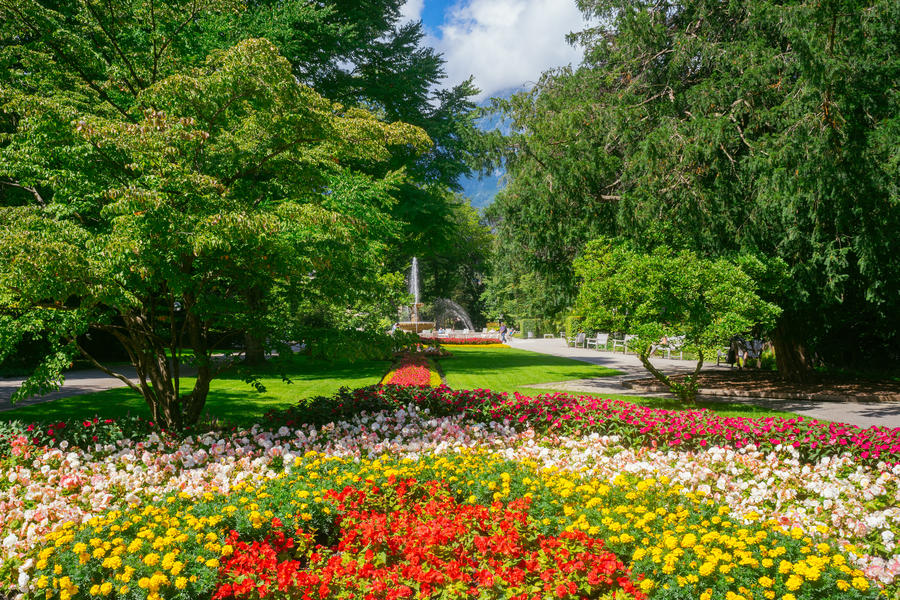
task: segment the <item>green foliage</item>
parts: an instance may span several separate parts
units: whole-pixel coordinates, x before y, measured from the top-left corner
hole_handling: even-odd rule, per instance
[[[224,52],[212,54],[202,69],[187,70],[149,85],[133,98],[135,105],[124,111],[90,110],[70,95],[45,96],[18,88],[0,88],[1,111],[17,116],[17,127],[0,149],[0,176],[38,190],[28,205],[0,207],[0,302],[5,316],[0,322],[3,339],[11,339],[21,326],[50,328],[60,345],[20,392],[19,397],[56,381],[76,346],[76,337],[90,326],[111,331],[127,349],[141,379],[138,387],[158,420],[173,428],[197,420],[211,380],[224,366],[210,360],[216,331],[255,330],[282,339],[292,313],[315,302],[349,304],[380,289],[380,264],[395,229],[388,215],[392,190],[404,180],[401,172],[390,172],[379,178],[356,173],[348,165],[358,161],[387,162],[393,146],[426,149],[430,142],[422,130],[402,123],[387,124],[362,110],[337,106],[295,80],[290,65],[267,40],[247,40]],[[184,346],[193,348],[198,374],[194,389],[184,394],[179,390],[178,362],[165,360],[166,348],[176,357]],[[271,309],[261,319],[260,303]]]
[[[398,330],[391,334],[380,332],[352,329],[325,329],[307,331],[302,341],[306,346],[304,353],[316,359],[333,360],[345,357],[352,357],[352,360],[392,360],[395,354],[413,348],[422,341],[417,334]]]
[[[647,3],[634,1],[580,0],[579,7],[599,24],[571,38],[586,49],[581,66],[546,72],[535,89],[496,105],[512,119],[513,135],[495,148],[506,161],[511,179],[489,214],[506,247],[497,261],[508,261],[553,282],[570,302],[575,294],[572,262],[587,241],[599,235],[627,238],[646,250],[662,243],[713,257],[749,254],[782,258],[789,276],[775,298],[784,311],[775,334],[779,366],[802,366],[803,349],[832,365],[872,362],[896,364],[900,278],[895,231],[899,231],[900,99],[896,86],[900,72],[900,8],[891,0],[867,0],[845,3],[803,1],[780,4],[751,0],[740,2]],[[802,360],[782,364],[792,353]],[[548,302],[543,315],[557,310]]]
[[[692,401],[697,391],[692,377],[683,382],[671,381],[648,362],[652,347],[664,338],[683,337],[684,347],[699,354],[695,377],[706,357],[711,357],[734,336],[758,328],[771,328],[781,311],[777,306],[761,299],[756,291],[757,283],[735,263],[724,259],[704,259],[689,251],[677,251],[662,245],[649,254],[606,239],[598,239],[588,244],[582,257],[575,261],[575,271],[582,280],[576,308],[583,315],[585,328],[628,333],[635,336],[629,346],[635,349],[645,367],[683,399]]]
[[[535,318],[520,318],[518,322],[518,330],[526,336],[528,332],[532,332],[534,335],[539,336],[541,332],[540,320]]]
[[[565,333],[568,338],[573,338],[579,333],[584,331],[583,321],[584,317],[580,315],[570,315],[565,318]]]

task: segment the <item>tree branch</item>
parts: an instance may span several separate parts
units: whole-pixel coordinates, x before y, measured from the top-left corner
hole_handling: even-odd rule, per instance
[[[46,207],[46,203],[40,194],[35,188],[20,184],[10,181],[0,181],[0,185],[5,185],[20,188],[30,192],[41,207]]]
[[[84,4],[99,26],[109,40],[116,52],[122,59],[132,76],[135,80],[135,84],[139,87],[143,87],[142,82],[140,78],[135,71],[131,63],[120,47],[114,34],[104,24],[101,18],[95,11],[90,1],[86,1]],[[130,91],[136,96],[138,92],[132,84],[127,78],[123,78]],[[107,5],[112,12],[111,4],[107,1]],[[115,16],[111,15],[114,21]]]
[[[72,338],[71,340],[80,352],[84,356],[96,367],[108,375],[119,379],[135,391],[143,395],[141,388],[124,375],[112,371],[100,363],[92,356],[78,343],[76,339]]]

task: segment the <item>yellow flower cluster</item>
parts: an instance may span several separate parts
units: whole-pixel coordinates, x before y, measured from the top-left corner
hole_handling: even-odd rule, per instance
[[[664,477],[640,480],[622,474],[610,483],[561,469],[542,468],[530,460],[512,462],[482,450],[411,460],[367,460],[335,458],[311,452],[295,460],[290,469],[271,480],[239,483],[227,494],[210,493],[198,500],[176,495],[159,504],[123,513],[116,510],[76,528],[72,524],[49,536],[36,561],[37,588],[47,590],[46,598],[70,598],[79,592],[63,569],[82,569],[79,581],[90,580],[89,595],[120,597],[136,586],[151,600],[180,597],[207,597],[214,588],[219,560],[235,551],[225,540],[230,529],[262,536],[276,517],[288,528],[320,529],[334,523],[335,507],[325,493],[369,481],[381,485],[389,478],[444,481],[464,502],[485,503],[528,497],[538,528],[547,534],[579,530],[606,540],[607,546],[631,566],[635,575],[644,574],[639,586],[654,597],[725,598],[729,600],[772,600],[795,597],[839,598],[845,592],[872,594],[867,580],[830,546],[797,530],[785,530],[773,521],[732,519],[727,508],[673,484]]]
[[[139,511],[124,514],[120,511],[112,511],[102,516],[92,518],[77,530],[70,524],[46,537],[47,546],[41,550],[35,568],[40,574],[35,582],[36,589],[45,591],[45,598],[59,597],[64,600],[86,591],[90,596],[123,597],[138,587],[149,600],[162,600],[198,581],[198,574],[186,574],[199,564],[210,569],[217,569],[222,546],[217,542],[222,534],[219,524],[224,518],[220,515],[197,518],[174,506],[178,501],[171,497],[169,502],[160,506],[148,506]],[[75,565],[87,567],[92,573],[94,581],[87,590],[80,590],[71,583],[71,578],[63,573],[64,569],[72,570]],[[188,542],[192,552],[183,549]],[[50,560],[55,563],[48,569]]]

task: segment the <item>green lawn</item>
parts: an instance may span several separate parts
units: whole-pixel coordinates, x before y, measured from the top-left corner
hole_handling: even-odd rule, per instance
[[[237,375],[226,375],[213,381],[205,410],[213,417],[237,424],[251,424],[267,411],[292,405],[302,398],[332,394],[343,386],[354,388],[378,383],[390,366],[389,361],[326,362],[296,355],[292,359],[286,372],[292,383],[284,382],[276,368],[263,367],[258,374],[267,391],[261,393],[254,390]],[[141,397],[126,387],[102,392],[81,395],[36,405],[0,412],[0,420],[47,421],[86,418],[96,415],[102,418],[114,418],[128,414],[149,416],[149,411]],[[182,378],[182,387],[188,389],[194,379]]]
[[[292,405],[302,398],[331,395],[341,387],[355,388],[377,383],[391,366],[385,361],[329,362],[298,356],[292,358],[287,370],[291,383],[284,382],[274,366],[263,367],[258,374],[267,391],[259,393],[234,373],[213,381],[205,411],[212,417],[236,424],[247,425],[254,423],[267,411]],[[555,390],[530,388],[525,385],[614,375],[619,373],[608,368],[579,361],[510,348],[486,348],[474,346],[452,348],[453,357],[439,361],[448,385],[457,389],[483,389],[534,396]],[[47,421],[95,417],[114,418],[128,414],[150,416],[142,398],[126,387],[103,392],[81,395],[0,413],[0,420]],[[794,415],[751,405],[729,402],[709,402],[698,405],[724,416],[758,417]],[[603,395],[633,403],[669,409],[683,408],[675,400],[659,398]],[[193,384],[193,379],[182,378],[182,386],[187,387]]]
[[[460,346],[449,349],[453,354],[452,358],[440,360],[440,364],[448,386],[458,389],[469,389],[484,388],[502,392],[521,391],[522,386],[541,383],[616,375],[621,372],[612,369],[575,360],[511,348],[486,348],[475,346]]]
[[[544,393],[560,392],[577,395],[583,395],[577,392],[522,387],[533,384],[557,382],[568,380],[615,375],[620,373],[608,368],[579,361],[511,348],[484,348],[473,346],[452,348],[453,358],[439,361],[448,386],[458,389],[486,388],[496,391],[521,394],[532,397]],[[797,417],[794,413],[782,412],[748,404],[724,401],[720,402],[698,402],[698,407],[708,409],[724,417]],[[672,410],[685,408],[675,399],[618,395],[603,395],[595,397],[616,399],[647,406]]]

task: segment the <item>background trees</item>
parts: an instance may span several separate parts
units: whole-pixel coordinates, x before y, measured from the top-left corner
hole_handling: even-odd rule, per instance
[[[784,259],[791,277],[773,300],[785,309],[773,332],[780,373],[802,376],[814,356],[821,363],[846,366],[895,362],[900,278],[894,231],[900,230],[898,195],[900,120],[898,6],[892,2],[797,2],[775,5],[750,0],[738,3],[614,2],[585,0],[578,4],[601,24],[572,37],[586,47],[582,66],[546,73],[535,89],[499,106],[513,119],[514,133],[504,147],[511,182],[491,211],[499,231],[529,270],[564,292],[570,306],[576,290],[571,264],[586,241],[598,235],[622,236],[647,249],[663,243],[713,257],[748,253]]]

